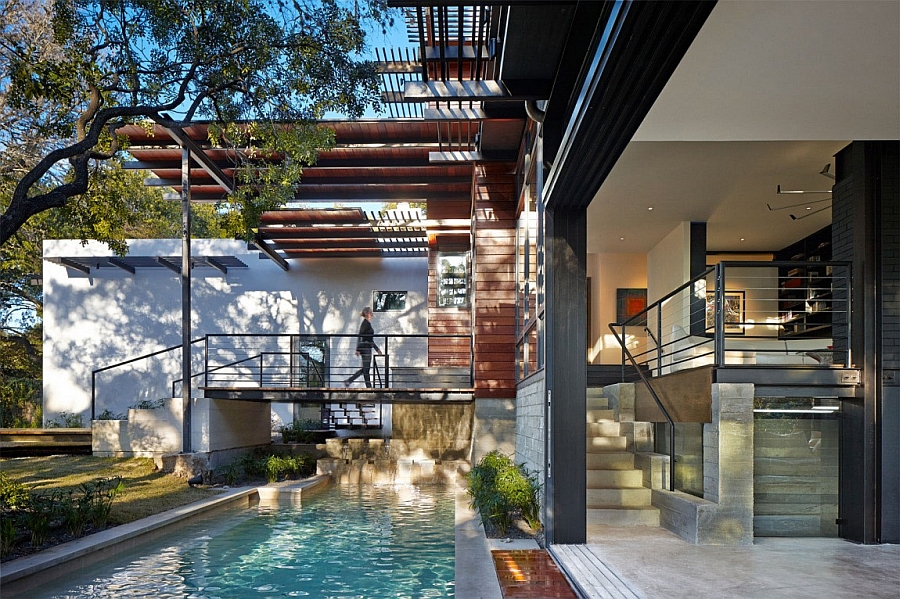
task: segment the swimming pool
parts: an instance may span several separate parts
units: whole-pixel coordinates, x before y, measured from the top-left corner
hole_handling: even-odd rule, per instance
[[[140,547],[134,552],[92,566],[87,571],[30,591],[28,597],[97,598],[150,597],[164,599],[311,597],[319,598],[454,597],[454,491],[440,487],[332,486],[303,500],[303,505],[269,504],[221,511],[184,526],[176,532]]]

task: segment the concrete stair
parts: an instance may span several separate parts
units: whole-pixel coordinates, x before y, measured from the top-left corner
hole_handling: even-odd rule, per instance
[[[635,467],[632,437],[623,433],[622,425],[616,421],[614,411],[608,408],[608,400],[602,396],[602,389],[589,388],[587,399],[587,525],[628,526],[659,526],[659,511],[651,505],[651,490],[643,486],[643,472]]]

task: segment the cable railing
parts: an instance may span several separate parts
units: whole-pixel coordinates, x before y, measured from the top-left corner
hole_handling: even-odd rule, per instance
[[[380,353],[373,351],[369,371],[364,370],[362,357],[356,353],[357,334],[320,335],[274,334],[211,334],[191,342],[191,393],[201,395],[204,389],[333,389],[343,390],[386,389],[471,389],[474,385],[471,335],[376,335],[374,341]],[[130,406],[146,400],[180,396],[180,344],[97,369],[92,372],[91,417],[96,420],[98,413],[121,414]]]
[[[757,262],[721,262],[666,295],[623,323],[618,323],[623,341],[639,366],[657,376],[700,366],[819,367],[846,366],[850,365],[850,264],[846,262],[761,261]],[[623,349],[623,367],[627,360]]]
[[[850,366],[850,299],[851,271],[849,262],[808,260],[810,261],[720,262],[664,296],[624,322],[609,325],[622,348],[622,380],[626,381],[626,365],[631,365],[665,418],[668,427],[669,487],[673,491],[675,483],[675,423],[653,386],[654,377],[703,366],[724,367],[733,366],[757,368],[826,368]]]

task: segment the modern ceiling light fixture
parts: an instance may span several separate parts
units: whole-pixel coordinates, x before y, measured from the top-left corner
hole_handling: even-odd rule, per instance
[[[822,198],[824,199],[813,200],[806,202],[798,203],[790,205],[779,207],[773,207],[768,203],[766,204],[768,209],[771,211],[776,211],[810,205],[825,202],[829,202],[833,200],[830,198]]]
[[[801,220],[808,217],[821,212],[831,207],[829,205],[814,211],[809,212],[799,217],[793,214],[789,214],[792,220]]]
[[[777,185],[777,195],[790,194],[830,194],[833,192],[830,190],[817,191],[797,190],[783,190],[781,185]]]

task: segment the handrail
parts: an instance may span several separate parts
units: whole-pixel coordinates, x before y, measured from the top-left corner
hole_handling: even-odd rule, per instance
[[[675,426],[674,421],[659,398],[648,378],[638,364],[627,347],[624,338],[624,324],[610,323],[609,327],[622,347],[624,353],[635,368],[642,381],[645,385],[654,401],[662,413],[668,423],[669,429],[669,490],[674,492],[675,470]],[[615,326],[623,326],[623,335],[621,338],[615,329]]]
[[[333,368],[349,368],[346,360],[349,356],[343,353],[349,346],[349,339],[357,338],[358,334],[239,333],[229,334],[209,334],[193,340],[191,346],[203,342],[201,372],[191,372],[190,381],[206,381],[205,387],[209,387],[209,374],[250,361],[260,361],[259,371],[260,385],[274,381],[275,386],[293,385],[295,379],[324,381],[334,375]],[[385,357],[373,356],[374,379],[377,387],[389,388],[392,382],[390,368],[394,360],[389,354],[399,355],[401,366],[406,359],[418,366],[434,365],[458,366],[468,369],[469,386],[473,386],[472,334],[437,334],[417,333],[413,334],[380,334],[375,337],[383,347]],[[97,419],[97,403],[105,400],[106,392],[98,386],[100,373],[174,351],[183,346],[176,345],[92,370],[91,419]],[[326,343],[321,347],[326,354],[345,362],[322,364],[320,356],[309,347],[318,346],[319,342]],[[142,379],[141,385],[156,385],[161,393],[178,394],[165,380],[155,382]],[[228,354],[229,349],[222,346],[219,340],[227,338],[235,340],[231,347],[237,352]],[[456,340],[460,342],[438,343],[438,347],[432,347],[428,340]],[[173,386],[183,382],[183,376],[171,381]],[[460,379],[468,375],[459,372]],[[270,365],[270,356],[276,356]],[[332,341],[339,345],[331,348]],[[219,363],[219,358],[228,363]],[[134,374],[133,368],[127,372]],[[288,338],[291,344],[288,351]],[[424,361],[427,354],[430,360]]]
[[[314,364],[314,369],[319,376],[324,374],[306,352],[261,352],[257,354],[227,364],[221,365],[211,369],[207,368],[200,372],[191,375],[191,380],[227,368],[258,359],[262,360],[265,355],[299,355],[304,357],[310,362]],[[184,380],[180,378],[172,381],[172,396],[176,397],[176,385]],[[262,376],[262,365],[260,368],[260,376]],[[380,381],[380,372],[378,376]]]
[[[153,352],[100,368],[92,370],[91,408],[91,419],[95,420],[96,388],[96,374],[129,364],[158,355],[184,347],[181,343],[177,345],[172,346]],[[194,339],[190,343],[191,346],[206,339],[204,336],[203,338]]]

